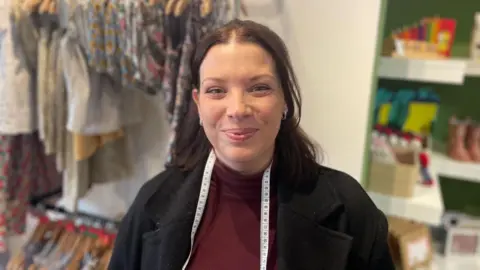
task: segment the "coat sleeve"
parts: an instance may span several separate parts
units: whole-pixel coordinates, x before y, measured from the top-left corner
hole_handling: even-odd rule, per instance
[[[144,207],[143,199],[145,194],[141,191],[146,187],[143,187],[140,191],[127,213],[124,217],[119,228],[115,242],[113,252],[110,260],[108,270],[136,270],[141,269],[142,245],[142,237],[144,233],[154,230],[154,224],[144,213]]]
[[[388,243],[388,224],[387,220],[383,214],[379,211],[380,216],[379,221],[377,225],[376,232],[370,259],[369,266],[369,270],[396,270],[389,248]]]

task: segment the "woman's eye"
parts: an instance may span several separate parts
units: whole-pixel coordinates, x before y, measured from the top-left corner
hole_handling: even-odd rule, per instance
[[[207,89],[206,92],[206,93],[211,94],[221,94],[225,92],[225,91],[220,88],[209,88],[211,89]]]
[[[256,85],[250,89],[253,89],[251,90],[255,92],[262,91],[267,91],[271,90],[271,87],[267,85]]]

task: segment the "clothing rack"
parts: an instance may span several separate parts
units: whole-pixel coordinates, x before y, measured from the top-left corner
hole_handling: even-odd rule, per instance
[[[85,224],[91,224],[93,225],[98,224],[102,227],[115,229],[119,227],[120,221],[111,219],[88,213],[80,211],[71,212],[62,207],[54,205],[53,203],[45,201],[61,194],[61,189],[44,194],[35,197],[30,200],[30,204],[33,208],[41,211],[42,212],[49,211],[53,212],[57,214],[65,215],[67,218],[72,219],[81,220]]]

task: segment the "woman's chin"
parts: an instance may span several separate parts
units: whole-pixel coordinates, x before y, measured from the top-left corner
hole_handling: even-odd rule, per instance
[[[266,151],[262,151],[262,147],[226,147],[220,150],[221,151],[216,150],[217,157],[218,157],[228,163],[244,163],[257,162],[261,162],[263,155],[267,159],[271,159],[271,155],[265,156]],[[273,150],[272,153],[273,155]]]

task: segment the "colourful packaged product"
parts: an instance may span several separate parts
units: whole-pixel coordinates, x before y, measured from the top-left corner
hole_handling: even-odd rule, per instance
[[[403,28],[400,33],[400,38],[404,40],[409,40],[410,38],[410,34],[408,30],[408,28]]]
[[[451,52],[455,36],[456,30],[456,21],[457,20],[453,19],[444,18],[439,20],[439,24],[437,36],[437,49],[439,53],[447,57],[451,56]]]
[[[423,21],[419,24],[418,29],[418,40],[421,41],[425,41],[426,33],[426,27],[424,22]]]
[[[430,20],[430,26],[429,41],[432,43],[437,43],[438,33],[441,19],[437,17],[434,18]]]
[[[409,36],[410,40],[419,40],[419,28],[416,24],[415,26],[409,28]]]

